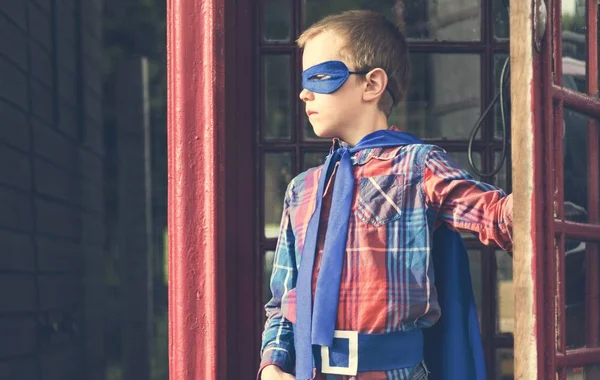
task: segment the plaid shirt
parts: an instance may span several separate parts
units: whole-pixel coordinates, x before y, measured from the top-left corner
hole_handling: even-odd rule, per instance
[[[432,326],[441,315],[433,279],[434,271],[430,257],[433,232],[440,223],[448,223],[454,230],[475,232],[485,245],[495,244],[506,250],[512,250],[512,195],[508,196],[500,189],[473,179],[468,172],[458,167],[443,150],[435,146],[422,144],[390,148],[364,149],[352,157],[355,180],[355,190],[349,223],[347,246],[341,282],[336,329],[357,331],[363,333],[383,333],[426,328]],[[302,173],[291,181],[285,195],[284,208],[271,279],[272,298],[266,305],[267,320],[263,334],[261,370],[271,363],[292,374],[294,367],[294,346],[292,325],[295,321],[295,288],[308,222],[314,210],[318,180],[323,171],[321,166]],[[331,199],[334,172],[325,189],[313,278],[313,296],[322,252]],[[414,368],[383,372],[360,373],[357,378],[361,380],[397,380],[426,378],[422,365]],[[334,379],[349,379],[337,375]]]

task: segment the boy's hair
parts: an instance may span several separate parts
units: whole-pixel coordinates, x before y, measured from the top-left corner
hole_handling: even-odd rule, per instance
[[[382,97],[378,105],[379,109],[389,116],[393,107],[399,103],[405,96],[408,84],[410,67],[406,39],[403,33],[402,7],[398,5],[393,9],[398,21],[396,26],[379,13],[365,10],[354,10],[328,16],[309,27],[297,40],[298,45],[302,50],[308,41],[320,33],[331,31],[344,38],[346,45],[340,52],[341,57],[353,63],[355,71],[370,70],[377,68],[383,69],[388,77],[388,89]]]

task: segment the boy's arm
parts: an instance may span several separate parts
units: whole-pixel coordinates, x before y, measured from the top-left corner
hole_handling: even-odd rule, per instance
[[[496,187],[473,179],[469,173],[458,167],[446,153],[439,148],[435,148],[427,154],[425,159],[424,178],[424,189],[428,204],[438,212],[438,218],[457,230],[474,232],[479,234],[479,238],[486,246],[494,243],[505,250],[512,251],[513,242],[512,235],[512,215],[513,207],[512,194],[507,196],[504,191]]]
[[[289,195],[291,191],[292,183],[286,192],[286,196],[278,241],[275,253],[270,285],[272,293],[272,298],[265,306],[267,319],[262,337],[261,362],[258,374],[259,378],[262,370],[269,365],[275,365],[281,368],[284,372],[292,373],[295,360],[294,340],[292,323],[283,316],[281,310],[282,297],[290,290],[296,287],[297,271],[295,259],[295,240],[291,224],[289,212]]]

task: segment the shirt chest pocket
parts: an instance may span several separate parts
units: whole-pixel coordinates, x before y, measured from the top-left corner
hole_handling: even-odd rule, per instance
[[[360,180],[356,203],[356,216],[363,223],[376,226],[381,226],[393,221],[401,218],[403,213],[402,209],[405,185],[403,176],[387,175],[384,176],[380,176],[361,178]]]

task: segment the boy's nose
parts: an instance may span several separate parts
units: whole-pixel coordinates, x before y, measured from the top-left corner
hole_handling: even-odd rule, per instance
[[[312,99],[313,97],[313,93],[310,91],[306,89],[304,89],[300,92],[299,97],[300,99],[305,102]]]

